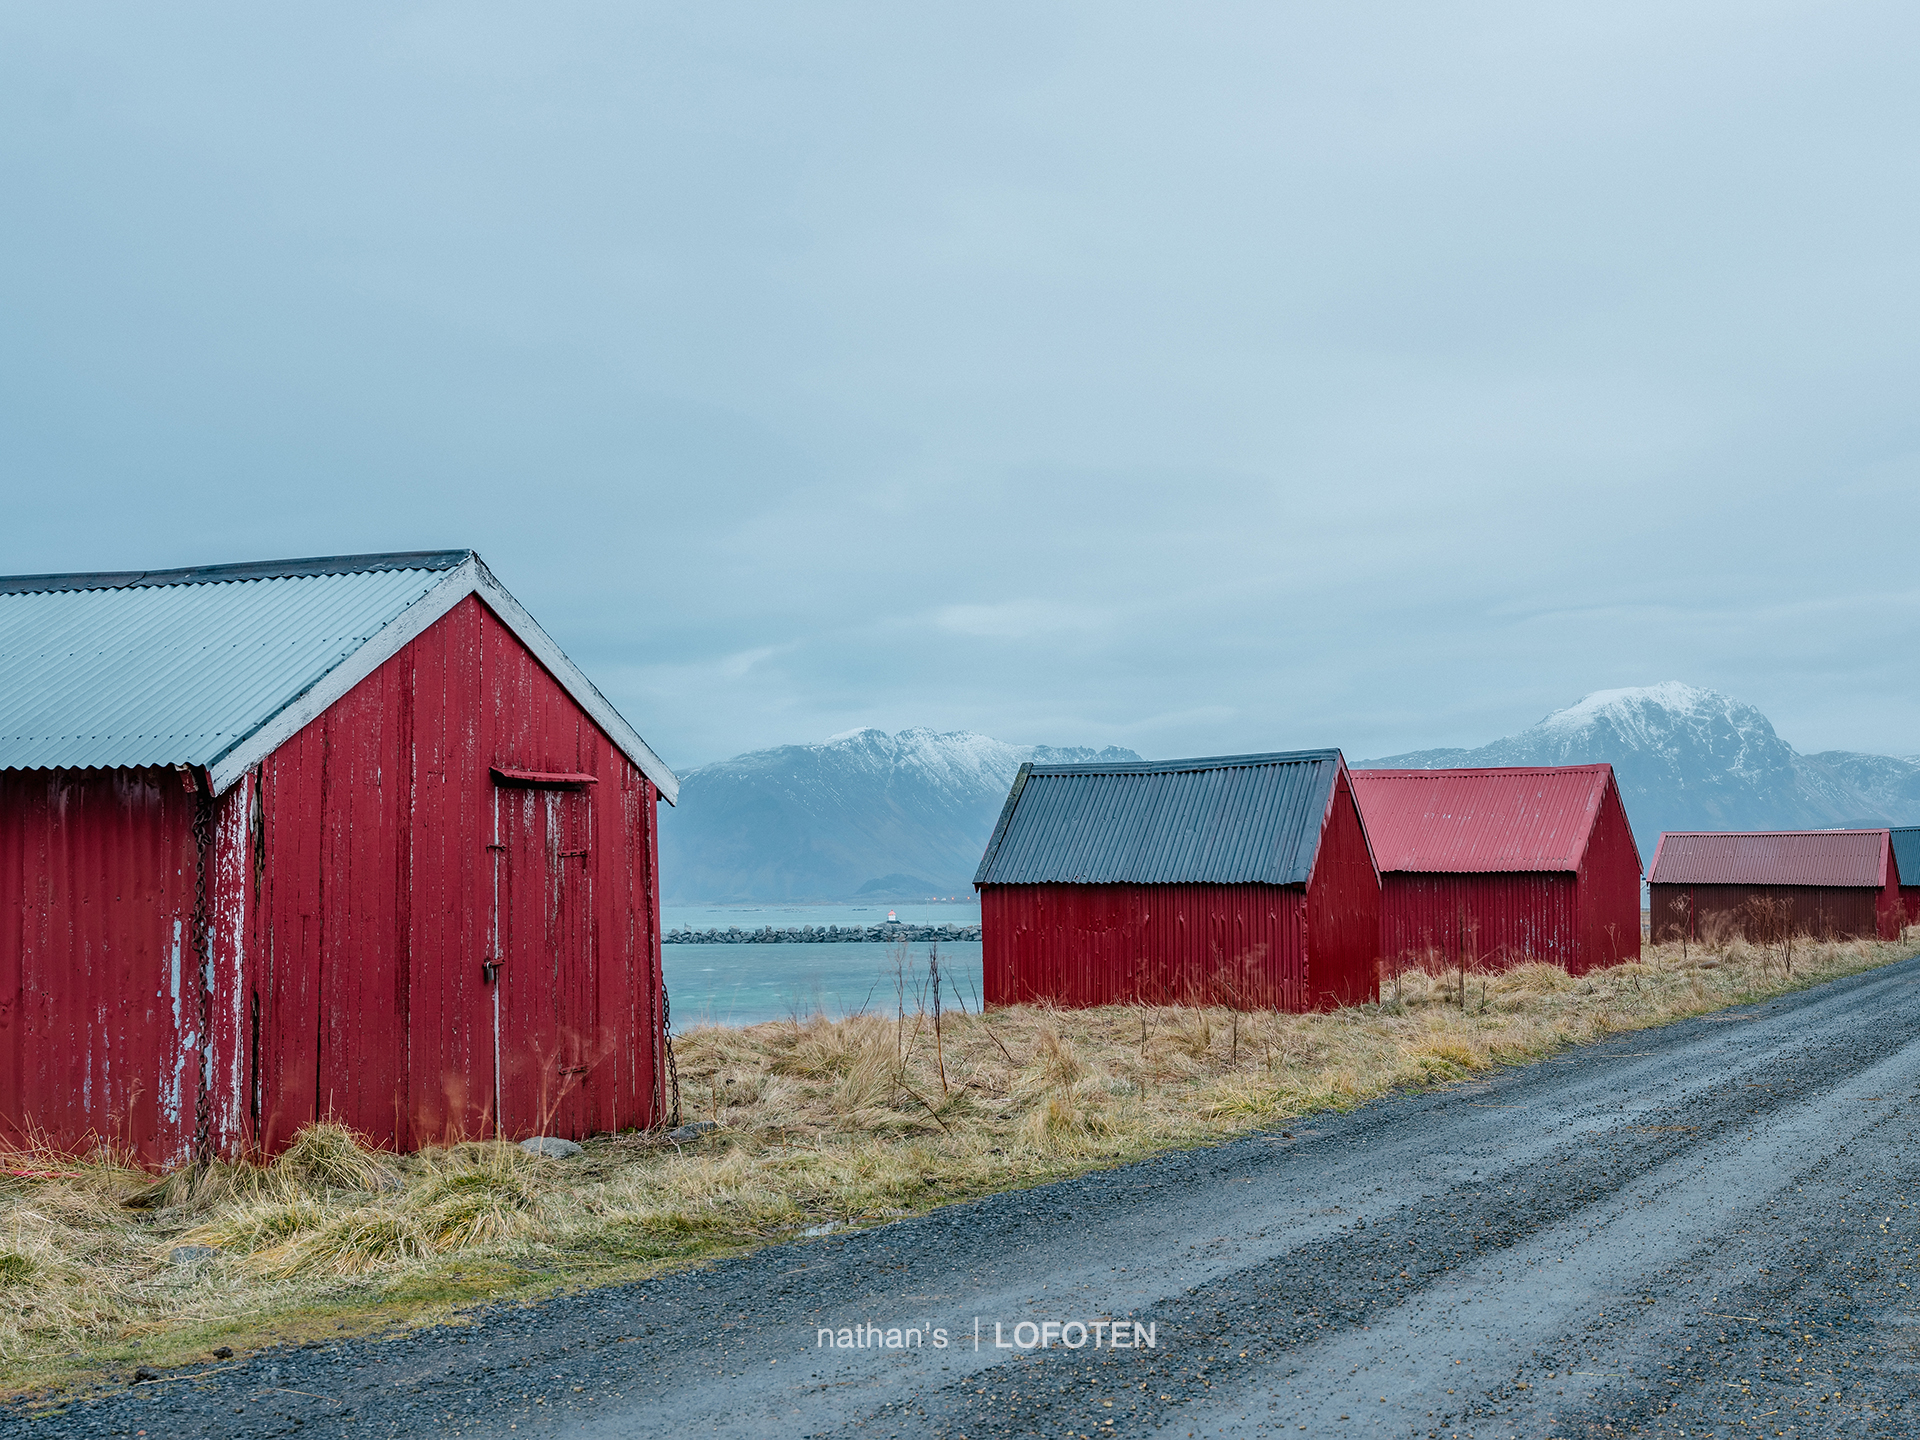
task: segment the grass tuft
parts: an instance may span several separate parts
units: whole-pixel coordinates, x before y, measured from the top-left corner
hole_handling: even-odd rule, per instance
[[[310,1189],[373,1192],[399,1189],[398,1177],[348,1127],[333,1123],[317,1123],[303,1127],[287,1150],[278,1157],[273,1168],[284,1176]]]

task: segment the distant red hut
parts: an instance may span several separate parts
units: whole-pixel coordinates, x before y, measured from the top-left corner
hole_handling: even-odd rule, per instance
[[[1896,827],[1889,831],[1904,907],[1906,925],[1920,925],[1920,827]]]
[[[1303,1012],[1376,999],[1380,881],[1343,758],[1338,749],[1167,762],[1020,767],[975,879],[981,898],[986,1001],[998,1005],[1043,1001],[1072,1006],[1124,1003],[1212,1003]]]
[[[1649,876],[1651,922],[1656,938],[1675,928],[1695,939],[1717,927],[1739,932],[1754,940],[1771,938],[1762,932],[1783,923],[1790,933],[1825,938],[1897,938],[1905,920],[1898,870],[1888,829],[1766,832],[1666,832],[1661,835]],[[1764,919],[1751,902],[1769,899],[1784,907],[1777,921]]]
[[[1556,964],[1575,974],[1640,956],[1639,857],[1611,766],[1601,764],[1569,767],[1354,771],[1355,792],[1382,875],[1382,954],[1389,960],[1437,959],[1497,969],[1530,960]]]
[[[670,1110],[659,952],[656,802],[678,791],[671,772],[469,550],[221,566],[179,571],[0,578],[0,1138],[81,1149],[104,1143],[158,1167],[205,1155],[278,1150],[303,1123],[334,1118],[396,1149],[459,1137],[569,1135],[657,1124]]]

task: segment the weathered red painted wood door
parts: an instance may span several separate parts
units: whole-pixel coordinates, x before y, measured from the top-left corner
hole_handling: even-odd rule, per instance
[[[592,890],[592,807],[585,785],[505,783],[494,786],[495,821],[492,950],[488,966],[493,993],[496,1134],[513,1139],[542,1134],[573,1136],[586,1133],[592,1119],[593,1068],[603,1057],[596,1011],[597,951]]]

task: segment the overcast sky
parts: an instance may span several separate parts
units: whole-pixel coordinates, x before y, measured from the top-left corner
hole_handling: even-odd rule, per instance
[[[1129,746],[1154,757],[1339,744],[1353,757],[1496,738],[1596,689],[1681,678],[1753,700],[1798,748],[1920,752],[1920,12],[1909,4],[1502,5],[748,5],[0,6],[0,572],[104,569],[470,544],[676,768],[863,725],[976,729],[1011,741]]]

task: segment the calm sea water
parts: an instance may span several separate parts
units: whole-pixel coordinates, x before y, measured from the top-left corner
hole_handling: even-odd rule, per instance
[[[819,1013],[838,1018],[864,1010],[893,1014],[897,1003],[896,946],[880,943],[776,944],[664,945],[661,953],[676,1034],[699,1024],[742,1025]],[[976,1009],[982,976],[982,947],[979,942],[943,942],[937,947],[943,979],[942,1007]],[[917,993],[930,1005],[926,984],[928,943],[909,945],[906,1005],[912,1010]],[[804,924],[865,922],[807,920]]]
[[[964,898],[951,903],[851,904],[782,904],[693,906],[666,904],[661,908],[666,931],[682,928],[700,930],[738,927],[744,930],[770,926],[781,928],[872,925],[886,922],[890,911],[901,924],[944,924],[970,925],[980,923],[979,903]]]

